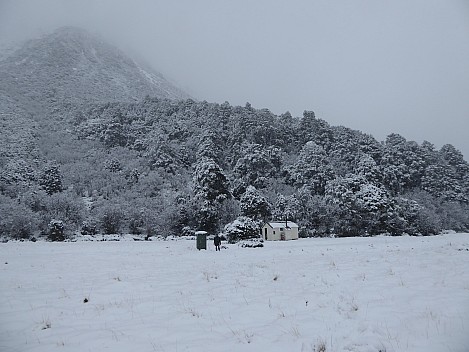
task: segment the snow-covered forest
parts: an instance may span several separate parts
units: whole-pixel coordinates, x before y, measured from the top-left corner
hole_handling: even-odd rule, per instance
[[[192,234],[194,230],[203,229],[212,233],[223,232],[225,226],[236,221],[245,237],[255,236],[257,224],[269,219],[296,221],[300,226],[300,236],[359,236],[383,234],[436,234],[444,230],[469,231],[469,165],[461,153],[449,143],[438,149],[429,142],[417,143],[397,134],[390,134],[383,143],[364,133],[341,126],[332,126],[309,110],[297,118],[287,112],[278,116],[266,109],[256,109],[248,103],[244,106],[154,96],[138,97],[144,90],[142,69],[104,44],[70,28],[54,33],[62,39],[49,37],[30,43],[14,55],[0,61],[2,128],[0,151],[0,232],[2,237],[24,239],[41,236],[60,241],[74,233],[92,234],[133,233],[147,236]],[[108,70],[120,71],[117,81]],[[78,79],[83,72],[89,72],[90,78]],[[156,74],[148,84],[155,84]],[[29,69],[40,73],[31,76]],[[138,87],[128,88],[135,81]]]
[[[113,233],[122,232],[167,235],[175,235],[197,229],[217,232],[241,215],[255,221],[273,218],[295,220],[301,225],[301,236],[399,234],[435,234],[444,229],[468,230],[469,218],[468,206],[469,166],[461,154],[449,144],[437,151],[430,143],[416,144],[394,133],[381,144],[371,136],[340,126],[335,128],[307,111],[301,119],[286,113],[277,117],[266,109],[256,110],[248,104],[244,107],[187,100],[177,102],[152,98],[135,103],[111,103],[96,105],[72,114],[69,129],[51,126],[51,130],[39,142],[41,159],[31,166],[22,159],[11,159],[2,169],[2,233],[27,238],[38,230],[47,233],[51,220],[62,220],[66,234],[75,231]]]

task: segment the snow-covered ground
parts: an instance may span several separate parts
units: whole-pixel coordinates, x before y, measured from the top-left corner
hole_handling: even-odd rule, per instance
[[[469,351],[469,234],[449,234],[435,237],[387,237],[332,239],[302,239],[297,241],[266,243],[264,248],[243,248],[233,245],[217,253],[210,242],[208,251],[197,251],[194,241],[35,243],[0,243],[0,351],[114,351],[351,351],[408,351],[416,352]]]

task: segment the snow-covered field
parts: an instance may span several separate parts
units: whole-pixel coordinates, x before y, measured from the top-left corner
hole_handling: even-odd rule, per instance
[[[387,237],[332,239],[302,239],[298,241],[267,243],[264,248],[243,248],[233,245],[217,253],[210,243],[207,251],[195,250],[195,241],[36,243],[0,243],[0,351],[114,351],[162,351],[409,351],[416,352],[469,351],[469,234],[449,234],[435,237]]]

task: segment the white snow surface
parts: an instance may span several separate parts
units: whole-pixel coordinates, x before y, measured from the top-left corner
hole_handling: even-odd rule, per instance
[[[305,239],[286,242],[267,242],[263,248],[242,248],[236,245],[224,245],[222,252],[216,252],[210,242],[207,250],[197,251],[195,240],[51,243],[12,242],[0,244],[0,351],[114,351],[375,351],[409,351],[416,352],[469,351],[469,234],[447,234],[433,237],[392,237]]]

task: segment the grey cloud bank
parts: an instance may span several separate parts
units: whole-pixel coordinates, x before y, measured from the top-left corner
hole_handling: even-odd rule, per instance
[[[48,0],[40,1],[0,1],[0,44],[4,45],[46,33],[62,25],[77,25],[99,33],[124,49],[139,55],[197,99],[243,105],[248,101],[257,108],[267,107],[277,114],[288,111],[297,116],[304,110],[314,110],[317,116],[334,125],[343,125],[369,133],[381,141],[390,133],[400,133],[409,140],[420,142],[426,139],[439,147],[449,142],[464,153],[466,161],[469,156],[469,29],[469,4],[465,1],[336,1],[110,1],[70,1]]]

